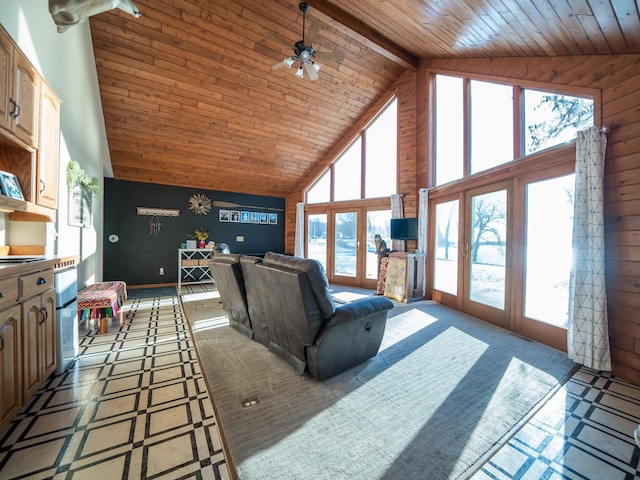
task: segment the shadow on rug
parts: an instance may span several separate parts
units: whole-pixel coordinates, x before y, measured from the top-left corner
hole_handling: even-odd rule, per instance
[[[432,302],[397,304],[390,314],[382,346],[377,356],[331,379],[319,382],[305,375],[299,376],[285,363],[260,344],[248,339],[226,325],[219,299],[182,297],[185,314],[191,325],[198,354],[239,480],[286,479],[430,479],[464,478],[474,472],[480,461],[502,441],[526,415],[568,378],[575,366],[564,353],[520,337],[500,328]]]

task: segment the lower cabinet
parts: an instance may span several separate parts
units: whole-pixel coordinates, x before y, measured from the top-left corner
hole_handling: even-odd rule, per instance
[[[6,425],[18,412],[21,407],[21,396],[20,342],[21,310],[19,305],[16,305],[0,312],[0,426]]]
[[[51,289],[41,295],[22,301],[22,364],[23,398],[27,399],[33,395],[41,385],[56,369],[56,340],[55,317],[55,290]]]
[[[57,341],[55,291],[53,287],[53,269],[47,269],[23,275],[6,276],[0,279],[0,431],[4,429],[48,377],[55,372],[57,365]]]

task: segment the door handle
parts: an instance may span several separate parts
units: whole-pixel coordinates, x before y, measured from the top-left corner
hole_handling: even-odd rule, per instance
[[[469,245],[467,242],[464,246],[463,253],[463,257],[465,257],[465,258],[469,256]]]
[[[15,106],[14,112],[13,114],[13,118],[16,119],[17,119],[20,113],[20,106],[15,102],[13,102]]]
[[[42,285],[46,284],[46,280],[42,277],[39,277],[37,281],[37,285]]]

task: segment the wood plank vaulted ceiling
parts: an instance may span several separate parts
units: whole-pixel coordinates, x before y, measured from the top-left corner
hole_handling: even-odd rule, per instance
[[[302,37],[302,15],[296,0],[133,0],[144,16],[138,19],[116,10],[92,17],[90,23],[112,165],[116,179],[284,197],[296,187],[332,147],[343,141],[351,126],[380,98],[407,69],[417,69],[419,59],[451,58],[589,55],[640,53],[640,24],[637,1],[629,0],[311,0],[306,25],[316,22],[322,27],[312,46],[319,52],[344,52],[344,62],[322,60],[317,82],[295,77],[295,68],[270,70],[293,51],[264,36],[271,31],[293,44]]]

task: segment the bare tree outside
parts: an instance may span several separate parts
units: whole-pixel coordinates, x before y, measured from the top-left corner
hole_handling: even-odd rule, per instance
[[[571,138],[575,138],[575,132],[593,125],[594,108],[592,99],[538,92],[527,90],[525,94],[531,97],[535,97],[537,104],[526,108],[527,149],[526,154],[532,153],[556,144]]]

